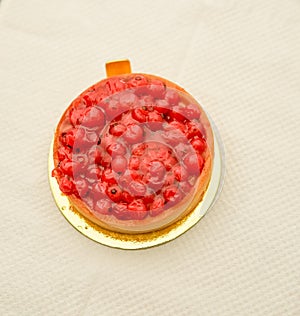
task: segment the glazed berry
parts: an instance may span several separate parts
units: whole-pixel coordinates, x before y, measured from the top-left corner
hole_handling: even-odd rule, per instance
[[[144,106],[144,108],[140,107],[142,108],[136,108],[132,110],[132,118],[141,123],[143,123],[147,121],[147,116],[148,118],[149,113]]]
[[[199,107],[193,104],[190,104],[186,106],[185,113],[186,118],[190,119],[188,120],[199,119],[200,115],[200,112]]]
[[[106,91],[107,91],[109,95],[113,94],[117,92],[122,91],[126,88],[126,84],[121,79],[117,78],[109,78],[105,84]]]
[[[72,150],[68,147],[62,146],[58,149],[57,154],[57,156],[60,161],[64,160],[65,159],[71,160],[72,156]]]
[[[167,187],[163,190],[163,195],[169,206],[173,205],[179,202],[182,198],[182,194],[178,187],[174,185],[171,185]]]
[[[199,174],[199,172],[201,172],[203,165],[204,161],[201,155],[198,155],[194,153],[189,153],[184,157],[183,161],[189,173],[194,174]]]
[[[149,165],[149,175],[150,173],[151,177],[155,177],[159,180],[162,180],[164,177],[166,172],[166,168],[164,164],[160,161],[153,160],[155,161],[151,161]]]
[[[86,171],[85,175],[85,179],[89,181],[91,183],[95,183],[93,182],[100,180],[102,176],[102,172],[100,168],[98,166],[94,165],[90,165]]]
[[[82,198],[86,195],[89,189],[87,181],[81,178],[82,179],[79,179],[75,181],[74,182],[75,188],[79,197]]]
[[[141,142],[143,139],[143,130],[140,126],[136,124],[133,124],[128,126],[126,131],[123,135],[125,141],[130,144],[135,144]]]
[[[142,200],[138,199],[133,201],[127,207],[128,209],[131,213],[132,219],[139,220],[143,219],[147,216],[147,212],[146,207]]]
[[[108,186],[106,182],[98,181],[94,183],[92,187],[91,193],[95,201],[96,200],[97,200],[105,198],[107,196],[106,194],[107,188]]]
[[[152,204],[151,203],[149,214],[153,217],[158,215],[162,213],[164,209],[164,203],[165,201],[163,197],[161,196],[156,196]]]
[[[165,99],[169,104],[174,105],[178,105],[178,103],[180,99],[179,94],[173,89],[169,89],[166,91],[165,98]]]
[[[129,166],[128,166],[130,170],[138,170],[140,166],[140,161],[139,157],[135,156],[132,156],[129,161]]]
[[[114,215],[117,219],[124,220],[128,220],[132,218],[131,216],[131,212],[128,211],[127,207],[127,203],[121,202],[116,204],[112,207],[112,211]]]
[[[115,123],[112,123],[109,130],[110,134],[114,135],[115,136],[119,136],[123,135],[123,134],[126,130],[126,126],[124,124],[117,122],[113,122]]]
[[[63,177],[59,179],[59,187],[62,192],[67,195],[73,194],[74,186],[73,182],[66,177]]]
[[[107,194],[108,198],[114,202],[120,202],[122,197],[122,192],[121,188],[117,185],[112,185],[107,188]]]
[[[147,119],[148,123],[147,125],[152,131],[156,131],[161,129],[162,127],[163,119],[160,113],[156,111],[151,111],[153,112],[149,112]]]
[[[165,91],[166,92],[164,83],[158,80],[152,80],[151,84],[148,87],[148,91],[150,95],[157,99],[163,99],[165,95]]]
[[[94,205],[94,208],[95,212],[100,214],[107,215],[111,213],[112,202],[110,200],[106,199],[98,199]]]
[[[206,144],[204,139],[197,137],[195,137],[191,142],[191,144],[195,150],[199,153],[200,153],[204,152],[206,148]]]
[[[112,169],[105,169],[102,173],[102,174],[101,178],[102,182],[110,184],[115,184],[116,182],[115,175]]]
[[[119,155],[114,158],[113,159],[111,163],[112,169],[114,172],[119,173],[124,173],[126,170],[127,165],[127,161],[125,157]]]
[[[168,101],[159,99],[160,100],[156,100],[156,104],[155,109],[156,111],[162,114],[167,114],[169,111],[171,107]]]
[[[177,164],[177,165],[173,167],[172,171],[175,177],[175,178],[178,182],[185,181],[188,179],[189,175],[187,171],[184,167],[179,164]]]
[[[130,203],[134,200],[134,198],[129,192],[125,191],[122,192],[122,196],[121,198],[123,202]]]
[[[190,139],[194,137],[202,138],[203,137],[201,129],[202,129],[202,125],[197,122],[193,121],[192,122],[188,122],[186,126],[186,135],[188,139]]]
[[[145,196],[146,192],[146,188],[144,184],[138,181],[133,181],[129,184],[128,189],[129,191],[132,195],[137,196]]]
[[[105,116],[103,112],[100,108],[96,107],[91,107],[85,110],[84,117],[81,122],[84,126],[86,126],[90,128],[95,127],[99,128],[101,131],[104,126],[105,122]]]
[[[113,157],[117,155],[124,155],[126,153],[126,149],[121,143],[117,142],[114,142],[109,145],[108,145],[106,149],[109,154]]]

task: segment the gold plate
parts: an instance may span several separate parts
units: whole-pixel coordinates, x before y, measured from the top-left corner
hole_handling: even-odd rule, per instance
[[[214,141],[215,147],[213,169],[209,186],[202,200],[192,212],[182,219],[166,228],[152,232],[140,234],[135,234],[117,233],[101,228],[79,214],[72,206],[67,196],[61,193],[56,179],[51,176],[51,172],[54,168],[53,153],[53,140],[52,142],[49,155],[48,172],[50,185],[53,196],[58,207],[61,212],[71,225],[85,236],[101,244],[115,248],[126,249],[142,249],[160,245],[176,238],[194,226],[207,212],[212,206],[216,200],[221,190],[224,178],[224,152],[222,146],[221,140],[216,130],[215,126],[211,123],[214,133]]]

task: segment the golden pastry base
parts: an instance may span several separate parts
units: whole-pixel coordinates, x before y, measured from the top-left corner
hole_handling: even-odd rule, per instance
[[[214,149],[215,153],[212,174],[209,186],[202,200],[192,212],[182,219],[166,228],[152,232],[141,234],[130,234],[113,232],[102,228],[85,218],[74,209],[66,196],[61,193],[56,179],[51,176],[51,172],[54,168],[53,155],[53,142],[52,142],[49,155],[48,173],[51,190],[56,203],[61,212],[71,225],[85,236],[97,242],[107,246],[123,249],[139,249],[157,246],[172,240],[184,233],[198,222],[207,212],[211,207],[217,198],[221,190],[224,176],[224,154],[220,139],[214,127]]]

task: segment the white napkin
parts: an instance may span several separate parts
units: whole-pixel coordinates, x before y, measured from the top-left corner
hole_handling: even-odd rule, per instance
[[[30,0],[22,1],[2,0],[0,6],[0,46],[1,144],[0,157],[1,239],[0,315],[223,315],[299,315],[299,220],[300,188],[299,184],[300,82],[300,2],[296,0],[252,1],[219,0],[171,1],[164,0],[90,1]],[[130,58],[134,71],[157,74],[176,82],[200,100],[219,128],[226,150],[227,177],[222,195],[212,211],[194,228],[173,242],[153,249],[131,252],[113,249],[94,243],[80,234],[68,224],[57,209],[51,196],[47,180],[47,156],[54,129],[59,117],[72,100],[87,87],[105,77],[104,63],[115,58]]]

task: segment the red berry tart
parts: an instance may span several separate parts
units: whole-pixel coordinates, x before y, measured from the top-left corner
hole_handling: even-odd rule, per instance
[[[105,79],[89,88],[73,101],[63,115],[56,129],[54,141],[54,166],[52,176],[56,178],[61,192],[67,196],[71,204],[82,215],[101,227],[117,232],[138,233],[153,231],[168,226],[188,214],[201,201],[210,181],[214,153],[213,136],[210,124],[205,113],[196,101],[180,87],[164,79],[152,75],[138,74],[126,74]]]

